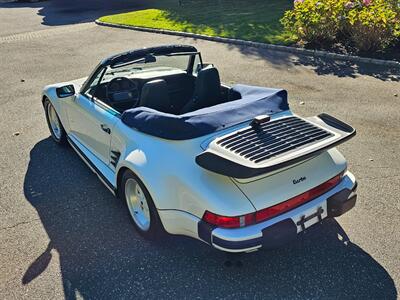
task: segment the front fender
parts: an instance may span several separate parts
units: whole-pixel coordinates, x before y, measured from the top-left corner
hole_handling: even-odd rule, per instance
[[[63,86],[68,85],[73,85],[77,94],[80,89],[82,84],[86,78],[82,78],[68,82],[64,82],[45,86],[42,92],[42,103],[45,98],[49,99],[56,111],[63,125],[67,130],[68,126],[68,120],[66,111],[63,102],[71,100],[76,96],[73,96],[64,98],[60,98],[57,96],[56,89]]]

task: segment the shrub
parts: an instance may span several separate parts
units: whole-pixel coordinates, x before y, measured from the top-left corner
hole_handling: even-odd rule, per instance
[[[350,43],[362,52],[380,50],[390,45],[400,38],[400,0],[294,0],[294,9],[287,11],[281,21],[286,30],[297,36],[299,40],[310,43],[323,44],[339,41],[345,44]]]
[[[285,12],[284,16],[281,20],[281,22],[288,31],[297,36],[300,40],[311,43],[323,44],[335,41],[338,31],[340,19],[340,9],[343,5],[343,0],[329,0],[325,1],[321,0],[294,0],[294,9]]]
[[[360,3],[358,3],[355,7],[349,10],[346,17],[347,21],[342,31],[349,36],[350,40],[359,51],[366,52],[381,50],[392,44],[396,39],[400,37],[400,9],[393,4],[386,0],[364,0]]]

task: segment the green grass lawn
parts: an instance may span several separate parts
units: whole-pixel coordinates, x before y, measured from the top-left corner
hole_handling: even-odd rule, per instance
[[[148,9],[141,10],[120,14],[101,17],[100,21],[112,23],[152,28],[157,28],[216,36],[244,39],[253,41],[280,44],[290,44],[294,42],[294,38],[284,30],[279,21],[285,10],[290,9],[293,5],[293,0],[251,0],[247,1],[243,0],[184,0],[182,6],[179,6],[178,0],[164,0],[154,1],[149,0]]]

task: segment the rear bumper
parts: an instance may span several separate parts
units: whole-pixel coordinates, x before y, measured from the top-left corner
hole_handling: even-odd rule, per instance
[[[353,175],[348,171],[342,181],[334,188],[323,195],[293,210],[267,221],[243,228],[233,229],[216,228],[202,221],[198,222],[198,234],[200,239],[220,250],[231,252],[250,252],[262,248],[272,249],[277,248],[295,239],[300,232],[313,225],[319,223],[323,219],[336,217],[345,213],[354,207],[356,202],[357,196],[356,192],[357,184]]]

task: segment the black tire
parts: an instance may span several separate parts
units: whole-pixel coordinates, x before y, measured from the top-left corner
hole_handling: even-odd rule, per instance
[[[53,108],[55,112],[55,110],[53,106],[48,98],[46,98],[43,103],[44,108],[46,117],[47,124],[51,134],[52,138],[57,144],[62,145],[66,145],[67,143],[67,135],[63,126],[60,119],[59,118],[57,113],[55,113],[59,123],[59,132],[57,135],[54,131],[51,125],[49,114],[49,108]]]
[[[157,210],[151,197],[147,189],[140,179],[131,171],[127,169],[124,173],[121,180],[119,195],[121,199],[125,202],[131,221],[135,228],[138,233],[146,239],[150,240],[154,240],[162,238],[165,233],[163,226],[158,214]],[[136,222],[130,210],[127,198],[126,191],[126,184],[129,179],[135,180],[140,187],[144,194],[147,202],[150,215],[150,227],[146,230],[142,229]]]

